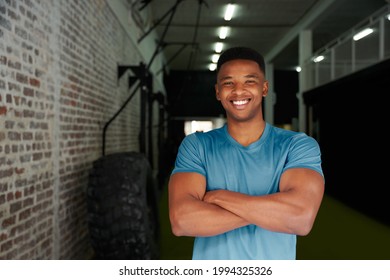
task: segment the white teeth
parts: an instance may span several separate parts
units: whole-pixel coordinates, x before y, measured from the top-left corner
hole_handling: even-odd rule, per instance
[[[236,105],[243,105],[248,103],[249,102],[246,98],[246,100],[241,100],[233,101],[233,104]]]

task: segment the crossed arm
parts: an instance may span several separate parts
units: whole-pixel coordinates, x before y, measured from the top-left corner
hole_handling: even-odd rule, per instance
[[[225,190],[218,190],[206,192],[206,178],[198,173],[177,173],[171,176],[169,183],[169,214],[173,233],[178,236],[211,236],[219,234],[250,224],[254,224],[260,227],[273,231],[302,235],[307,235],[311,230],[321,203],[324,191],[324,180],[320,174],[310,169],[302,168],[293,168],[285,171],[281,177],[279,186],[280,192],[262,196],[253,196]]]

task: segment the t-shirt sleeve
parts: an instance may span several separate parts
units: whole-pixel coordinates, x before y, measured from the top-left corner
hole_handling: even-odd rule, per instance
[[[176,159],[174,168],[172,174],[180,172],[194,172],[199,173],[206,176],[204,165],[202,159],[202,146],[200,145],[200,141],[198,137],[198,133],[194,133],[186,136],[183,140],[179,147],[178,152]]]
[[[303,133],[302,133],[295,136],[292,141],[286,164],[284,170],[291,168],[309,168],[314,170],[318,172],[323,176],[324,176],[321,165],[321,153],[319,145],[317,141],[313,138]]]

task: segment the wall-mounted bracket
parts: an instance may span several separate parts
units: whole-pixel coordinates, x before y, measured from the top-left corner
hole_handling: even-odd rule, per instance
[[[121,77],[129,70],[131,70],[134,75],[129,76],[129,80],[128,84],[129,88],[133,86],[137,80],[141,80],[145,78],[146,77],[150,76],[145,66],[145,64],[141,63],[137,66],[127,65],[118,65],[117,72],[117,76],[118,82]]]

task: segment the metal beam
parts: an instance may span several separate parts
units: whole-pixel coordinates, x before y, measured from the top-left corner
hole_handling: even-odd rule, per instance
[[[290,43],[298,36],[301,31],[311,27],[309,26],[312,24],[330,8],[337,0],[319,0],[316,4],[309,13],[308,13],[288,32],[271,51],[267,53],[264,57],[266,61],[270,62]]]

